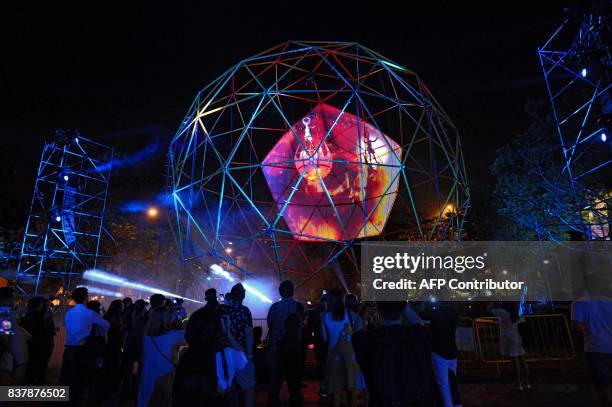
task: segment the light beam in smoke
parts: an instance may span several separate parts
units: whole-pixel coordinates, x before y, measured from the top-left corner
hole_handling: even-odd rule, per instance
[[[202,302],[175,294],[158,288],[131,281],[123,277],[115,275],[95,269],[85,270],[83,274],[83,278],[90,281],[93,281],[109,285],[129,288],[141,291],[155,294],[158,293],[168,297],[178,298],[200,304],[202,304]]]
[[[210,271],[214,274],[219,276],[225,279],[230,282],[234,282],[237,280],[231,276],[229,272],[225,270],[220,266],[216,264],[210,265]],[[273,300],[271,300],[261,292],[247,283],[245,282],[241,282],[245,290],[259,299],[264,302],[271,304]]]
[[[235,280],[230,274],[229,272],[225,270],[220,266],[216,264],[210,265],[210,269],[212,273],[221,277],[225,279],[230,282],[234,282]]]
[[[110,290],[97,287],[84,285],[83,287],[87,288],[88,292],[91,293],[106,296],[112,296],[118,298],[123,297],[122,293]]]

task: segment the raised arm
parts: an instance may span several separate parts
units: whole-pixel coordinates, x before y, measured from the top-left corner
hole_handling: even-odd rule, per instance
[[[403,316],[413,325],[423,325],[423,321],[422,320],[419,316],[412,308],[409,304],[406,304],[406,305],[403,312]]]

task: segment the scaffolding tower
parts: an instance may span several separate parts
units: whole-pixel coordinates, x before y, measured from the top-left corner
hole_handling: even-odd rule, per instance
[[[54,290],[61,286],[65,289],[70,289],[73,279],[80,276],[84,270],[96,267],[97,260],[100,255],[100,244],[112,165],[113,148],[104,145],[83,137],[77,132],[69,132],[58,130],[55,134],[54,140],[45,144],[39,165],[29,214],[24,232],[17,274],[17,284],[23,291],[37,295],[48,290]]]
[[[570,193],[574,200],[570,218],[573,229],[589,240],[610,240],[610,213],[612,209],[612,140],[610,132],[610,122],[612,111],[612,91],[610,85],[610,70],[611,60],[609,46],[611,35],[609,21],[610,6],[608,1],[596,1],[585,7],[581,2],[567,9],[568,15],[545,44],[538,51],[564,158],[563,175],[569,181]]]

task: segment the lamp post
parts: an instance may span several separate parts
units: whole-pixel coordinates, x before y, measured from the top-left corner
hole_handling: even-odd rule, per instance
[[[155,207],[152,206],[148,208],[146,212],[146,215],[148,218],[153,220],[158,218],[159,216],[159,209]]]

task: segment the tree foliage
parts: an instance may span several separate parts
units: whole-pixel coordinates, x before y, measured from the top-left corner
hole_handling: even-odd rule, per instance
[[[516,227],[511,238],[515,240],[567,240],[572,230],[576,228],[578,223],[569,180],[563,173],[563,157],[551,116],[543,112],[544,103],[531,101],[526,104],[526,111],[532,122],[525,133],[518,135],[497,151],[497,157],[490,169],[496,178],[494,194],[498,214],[509,219]]]
[[[114,214],[107,217],[109,221],[107,225],[109,234],[103,240],[103,249],[105,256],[99,260],[100,267],[104,269],[133,280],[147,284],[153,283],[157,286],[173,290],[176,284],[177,273],[182,272],[176,245],[169,224],[162,218],[153,221],[143,218],[142,214],[129,216]]]

